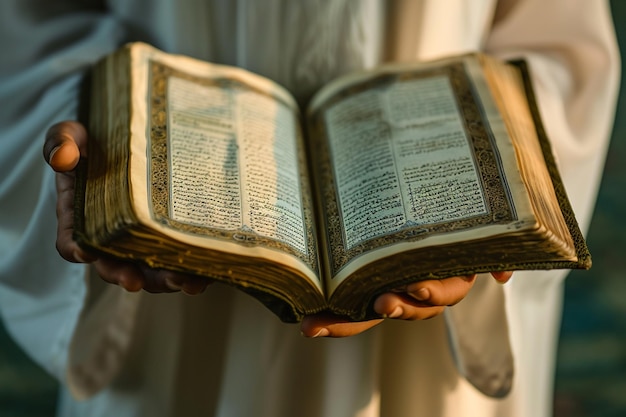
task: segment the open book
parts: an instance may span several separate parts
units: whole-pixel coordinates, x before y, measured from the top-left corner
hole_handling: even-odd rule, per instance
[[[201,275],[240,288],[256,297],[286,322],[299,321],[304,315],[327,310],[359,320],[375,316],[371,307],[377,295],[414,281],[490,271],[590,267],[590,257],[568,202],[538,116],[524,64],[510,65],[477,53],[432,62],[389,66],[343,77],[322,88],[303,111],[288,92],[275,82],[243,70],[168,54],[141,43],[129,44],[97,64],[92,75],[89,158],[81,173],[77,196],[77,241],[90,249],[157,267]]]

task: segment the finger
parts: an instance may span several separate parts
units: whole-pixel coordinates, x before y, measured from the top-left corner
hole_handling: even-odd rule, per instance
[[[187,277],[187,278],[183,284],[181,291],[188,295],[197,295],[203,293],[206,289],[210,282],[209,280],[201,277],[191,277]]]
[[[97,261],[93,263],[99,276],[105,281],[112,284],[118,285],[130,292],[135,292],[139,291],[144,287],[146,280],[140,268],[135,264],[106,257],[102,257]]]
[[[65,259],[71,262],[78,262],[82,263],[95,261],[97,257],[89,253],[82,248],[75,242],[73,237],[74,227],[74,179],[73,175],[59,172],[56,176],[57,198],[56,206],[57,224],[57,233],[56,248],[60,255]]]
[[[66,172],[74,169],[80,157],[87,157],[87,134],[83,125],[77,122],[71,121],[65,121],[54,125],[47,131],[43,149],[43,154],[46,161],[55,171],[62,172]]]
[[[301,324],[301,332],[306,337],[344,337],[353,336],[368,330],[382,322],[382,319],[371,320],[358,322],[354,322],[346,319],[339,318],[331,314],[321,313],[314,315],[308,316],[304,318]]]
[[[151,293],[176,292],[181,290],[180,285],[170,285],[170,276],[174,276],[174,273],[164,270],[153,269],[145,265],[138,266],[139,267],[145,279],[143,289]]]
[[[496,281],[503,284],[509,281],[512,276],[513,276],[513,272],[511,271],[501,271],[497,272],[491,272],[491,274]]]
[[[406,289],[407,294],[419,302],[434,306],[450,306],[455,304],[462,300],[468,293],[474,284],[476,278],[476,274],[466,276],[459,276],[436,280],[427,280],[409,284]]]
[[[385,293],[377,298],[374,304],[374,310],[383,317],[404,320],[424,320],[432,318],[444,312],[445,306],[435,306],[423,303],[405,294],[399,293]]]
[[[170,271],[149,268],[148,266],[142,266],[141,269],[146,279],[144,286],[145,290],[153,293],[181,291],[188,295],[196,295],[202,293],[206,288],[210,282],[208,279],[192,275],[178,273]]]

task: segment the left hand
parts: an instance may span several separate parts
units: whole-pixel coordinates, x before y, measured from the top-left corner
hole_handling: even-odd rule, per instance
[[[121,286],[128,291],[134,292],[142,290],[155,293],[181,291],[190,295],[198,294],[204,291],[210,281],[200,277],[145,267],[128,261],[119,260],[106,256],[99,256],[84,249],[73,239],[74,227],[74,212],[75,168],[80,158],[88,158],[87,149],[88,133],[83,125],[74,121],[66,121],[53,125],[47,132],[43,150],[45,160],[56,173],[57,205],[57,235],[56,246],[60,255],[69,262],[90,263],[102,279],[109,283]]]
[[[476,275],[459,276],[438,280],[426,280],[411,284],[399,291],[386,293],[378,297],[374,304],[374,310],[384,318],[408,320],[422,320],[434,317],[442,313],[446,306],[451,306],[461,301],[470,291],[476,279]],[[381,323],[384,319],[378,319],[359,322],[355,322],[329,314],[322,313],[305,317],[301,324],[302,334],[307,337],[343,337],[352,336],[363,332]],[[513,272],[492,272],[491,274],[495,280],[501,283],[507,282],[512,276]]]

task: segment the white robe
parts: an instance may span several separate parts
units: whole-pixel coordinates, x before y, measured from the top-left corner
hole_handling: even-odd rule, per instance
[[[497,371],[506,358],[497,352],[511,340],[515,363],[513,390],[504,400],[482,395],[460,374],[448,347],[445,318],[409,323],[390,320],[358,337],[332,340],[309,340],[300,336],[297,326],[283,324],[256,301],[225,286],[211,285],[202,296],[131,294],[88,275],[84,266],[63,262],[54,249],[56,231],[54,177],[40,155],[45,130],[54,122],[77,117],[80,73],[98,58],[128,40],[144,40],[166,50],[249,68],[305,94],[340,73],[377,64],[382,59],[405,60],[423,59],[479,49],[503,57],[525,56],[531,64],[542,113],[575,211],[583,230],[588,226],[606,151],[618,87],[619,61],[607,3],[599,0],[504,0],[465,0],[400,1],[385,27],[379,2],[321,2],[333,10],[319,11],[314,2],[238,1],[109,0],[106,11],[79,1],[50,2],[42,0],[34,8],[7,1],[0,4],[0,144],[0,312],[10,333],[31,357],[61,381],[60,416],[397,416],[546,416],[551,415],[552,381],[564,272],[520,272],[504,287],[483,276],[467,298],[448,313],[449,328],[473,347],[480,377]],[[346,40],[339,46],[319,45],[332,37]]]

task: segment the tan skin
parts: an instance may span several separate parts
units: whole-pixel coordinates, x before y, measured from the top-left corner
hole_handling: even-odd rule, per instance
[[[43,151],[45,160],[56,172],[58,229],[57,230],[57,249],[63,258],[71,262],[91,263],[104,281],[118,285],[132,292],[143,290],[154,293],[182,291],[190,295],[203,293],[210,281],[199,277],[152,269],[135,264],[89,253],[78,246],[72,237],[73,223],[74,169],[80,157],[86,158],[88,136],[85,128],[79,122],[65,121],[52,126],[47,133]],[[456,304],[468,294],[476,279],[476,275],[451,277],[441,280],[428,280],[412,284],[395,292],[386,293],[378,297],[374,305],[374,310],[383,317],[406,320],[419,320],[432,318],[442,313],[446,307]],[[379,324],[383,319],[358,322],[353,322],[328,314],[319,314],[306,317],[301,324],[302,334],[307,337],[344,337],[359,334]],[[513,272],[491,272],[492,277],[503,284],[511,278]]]

